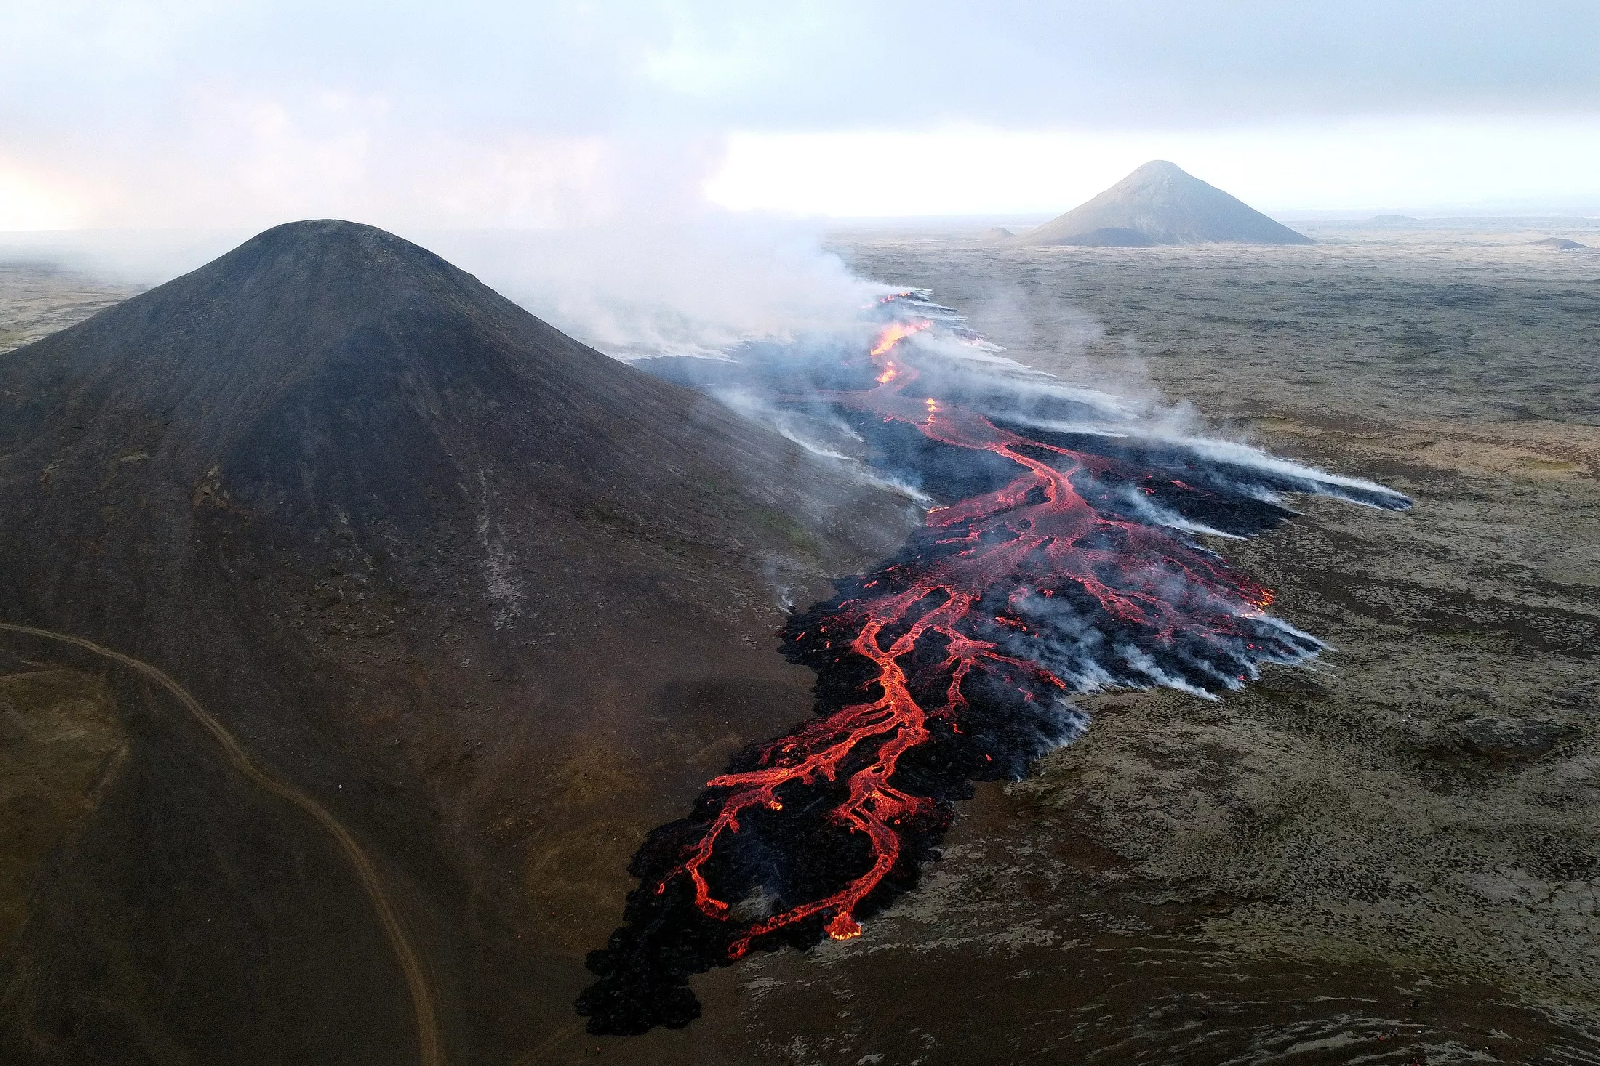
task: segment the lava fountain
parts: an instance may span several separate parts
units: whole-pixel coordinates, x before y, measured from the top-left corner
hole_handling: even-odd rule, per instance
[[[700,1013],[686,976],[737,960],[750,950],[857,937],[863,919],[910,886],[974,781],[1020,777],[1034,758],[1076,736],[1087,723],[1069,697],[1098,690],[1166,685],[1209,696],[1256,679],[1262,665],[1302,663],[1322,647],[1316,639],[1265,613],[1273,595],[1206,548],[1196,535],[1246,536],[1270,528],[1291,514],[1278,500],[1283,491],[1313,492],[1398,510],[1410,501],[1377,485],[1315,471],[1239,446],[1154,432],[1111,397],[1065,387],[1000,359],[949,310],[914,292],[890,297],[876,311],[884,319],[868,344],[752,347],[740,360],[690,368],[673,359],[672,373],[706,389],[734,383],[801,417],[843,419],[873,469],[922,484],[938,504],[901,552],[874,571],[841,583],[834,599],[793,616],[780,637],[785,654],[817,671],[817,715],[781,738],[747,750],[707,785],[690,816],[653,832],[630,867],[642,884],[629,898],[625,924],[589,962],[599,979],[577,1004],[596,1033],[629,1033],[686,1024]]]

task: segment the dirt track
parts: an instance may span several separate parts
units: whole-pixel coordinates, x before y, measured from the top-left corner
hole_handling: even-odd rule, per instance
[[[420,1063],[424,1066],[441,1066],[445,1063],[435,1005],[421,960],[384,888],[374,865],[351,833],[330,811],[296,787],[271,775],[253,760],[235,737],[170,675],[150,664],[78,636],[26,626],[0,622],[0,631],[74,646],[134,671],[167,691],[220,745],[229,764],[253,784],[290,803],[311,817],[335,839],[369,898],[406,979],[415,1020]]]

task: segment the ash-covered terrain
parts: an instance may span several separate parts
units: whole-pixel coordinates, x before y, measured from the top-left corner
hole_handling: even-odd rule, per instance
[[[958,821],[938,876],[866,942],[824,948],[813,961],[774,957],[743,993],[788,1019],[830,1003],[850,1016],[837,1037],[814,1036],[796,1061],[845,1062],[870,1051],[890,1061],[1595,1062],[1600,955],[1593,914],[1600,866],[1595,719],[1600,707],[1600,366],[1592,340],[1600,320],[1600,258],[1530,244],[1551,233],[1588,243],[1582,224],[1462,222],[1390,228],[1303,224],[1318,246],[1280,249],[1010,249],[968,238],[856,237],[840,246],[857,270],[893,283],[928,285],[1019,358],[1071,378],[1191,399],[1202,412],[1282,454],[1382,480],[1417,502],[1405,516],[1301,500],[1304,515],[1273,536],[1218,548],[1280,594],[1273,609],[1331,644],[1318,669],[1271,671],[1263,683],[1210,705],[1171,692],[1106,698],[1084,740],[1047,758],[1027,782],[984,790]],[[891,1037],[868,1006],[872,988],[914,972],[938,977],[940,1012]],[[777,1045],[788,1033],[778,1025],[761,1030]]]
[[[778,583],[804,590],[892,551],[911,524],[904,499],[841,476],[798,447],[691,392],[653,379],[568,338],[425,250],[370,226],[313,221],[274,228],[203,268],[0,358],[0,711],[6,851],[0,864],[0,1059],[9,1062],[506,1063],[570,1027],[587,949],[608,931],[622,905],[628,854],[757,729],[770,734],[805,716],[811,676],[770,651]]]
[[[195,426],[273,437],[285,413],[303,427],[337,427],[352,405],[328,376],[308,379],[291,359],[260,385],[277,403],[233,405],[228,419],[192,375],[207,365],[200,349],[183,347],[215,314],[130,301],[115,331],[133,352],[196,353],[191,370],[132,374],[145,404],[162,397],[161,417],[129,417],[115,375],[94,379],[118,429],[81,444],[83,402],[44,404],[0,449],[9,506],[29,500],[7,558],[74,560],[33,566],[2,619],[75,630],[177,674],[271,780],[288,784],[352,833],[419,958],[439,1037],[439,1062],[1595,1062],[1600,375],[1590,339],[1600,318],[1600,259],[1531,243],[1548,235],[1596,243],[1571,225],[1559,229],[1301,225],[1314,247],[1020,248],[971,237],[862,236],[840,245],[859,273],[896,286],[929,288],[1011,355],[1070,381],[1193,402],[1203,416],[1278,452],[1345,475],[1377,479],[1416,501],[1402,514],[1297,496],[1301,516],[1252,542],[1208,540],[1232,566],[1278,592],[1272,613],[1329,642],[1317,667],[1269,667],[1260,682],[1211,703],[1179,692],[1123,693],[1084,700],[1093,722],[1024,781],[979,784],[916,888],[864,922],[859,937],[752,955],[691,980],[704,1016],[685,1029],[596,1038],[571,1005],[635,881],[625,871],[650,828],[681,815],[731,753],[801,722],[810,709],[808,672],[778,657],[770,572],[821,598],[823,574],[843,575],[885,559],[905,533],[900,496],[866,494],[829,510],[843,488],[803,455],[693,405],[690,393],[611,376],[434,262],[360,231],[344,253],[390,263],[378,277],[358,271],[373,308],[331,330],[305,284],[341,285],[344,271],[246,272],[235,263],[231,283],[293,285],[296,313],[254,320],[238,344],[258,335],[317,342],[319,366],[379,335],[402,352],[378,406],[427,442],[485,435],[496,457],[492,494],[448,447],[434,477],[400,477],[373,495],[345,467],[384,469],[365,424],[311,433],[297,483],[198,458]],[[7,1057],[35,1061],[412,1061],[422,1048],[404,968],[335,833],[262,785],[151,677],[83,651],[12,633],[0,684],[10,809],[37,814],[35,834],[6,841],[1,1022]],[[481,400],[491,369],[533,333],[563,382],[629,395],[641,439],[692,441],[709,426],[741,456],[770,456],[754,485],[716,455],[663,463],[658,445],[629,446],[654,483],[680,486],[637,507],[637,481],[586,461],[552,482],[537,461],[552,454],[541,432],[513,425],[585,427],[557,438],[576,455],[602,407],[562,407],[528,378],[504,419]],[[86,358],[82,331],[0,359]],[[134,523],[163,492],[188,531]],[[114,585],[116,558],[156,560],[135,589]],[[552,548],[584,561],[568,572],[525,567]],[[453,532],[450,550],[431,557],[417,522]],[[877,540],[848,533],[871,508]],[[526,574],[520,601],[495,576]]]

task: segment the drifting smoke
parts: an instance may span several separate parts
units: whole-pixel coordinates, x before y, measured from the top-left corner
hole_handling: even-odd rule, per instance
[[[229,229],[171,230],[79,230],[0,233],[0,262],[44,264],[123,285],[154,286],[191,271],[234,248],[250,236],[250,231]]]
[[[598,224],[546,229],[449,229],[396,227],[398,232],[454,263],[556,327],[607,354],[626,360],[665,354],[717,356],[755,339],[789,341],[812,334],[862,331],[856,309],[886,293],[889,288],[854,276],[838,257],[820,251],[818,231],[804,224],[737,218],[711,210],[680,211],[671,222],[665,209],[650,216],[633,215]],[[49,263],[122,284],[160,285],[224,253],[249,235],[247,231],[214,229],[44,232],[0,234],[0,260]]]
[[[853,276],[838,257],[820,252],[817,232],[801,225],[735,219],[703,211],[690,222],[643,221],[544,231],[491,231],[429,234],[423,242],[545,320],[608,354],[626,360],[663,355],[718,356],[758,338],[792,341],[807,334],[860,328],[855,309],[887,289]]]
[[[765,949],[859,936],[862,920],[915,883],[920,866],[975,781],[1020,777],[1034,758],[1079,736],[1088,723],[1071,697],[1109,689],[1166,686],[1209,698],[1259,677],[1262,665],[1304,663],[1322,647],[1316,638],[1267,613],[1273,594],[1227,564],[1197,536],[1247,537],[1290,518],[1286,493],[1310,493],[1399,510],[1410,501],[1378,485],[1285,461],[1253,448],[1204,438],[1168,409],[1059,382],[1010,360],[924,291],[881,296],[852,328],[744,344],[715,358],[658,358],[640,366],[723,398],[805,445],[882,481],[914,486],[932,503],[925,524],[897,556],[867,574],[840,583],[835,598],[792,616],[781,637],[785,653],[817,671],[817,716],[786,735],[748,750],[709,783],[689,816],[652,833],[630,867],[642,883],[629,899],[625,924],[589,962],[599,980],[578,1002],[596,1033],[627,1033],[690,1022],[699,1012],[686,975]]]

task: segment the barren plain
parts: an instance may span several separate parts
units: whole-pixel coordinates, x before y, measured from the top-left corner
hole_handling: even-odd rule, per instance
[[[1600,253],[1533,246],[1551,235],[1600,246],[1600,223],[1483,221],[1401,225],[1297,224],[1319,243],[1308,247],[1019,248],[957,235],[852,234],[834,245],[862,275],[931,290],[1019,360],[1093,386],[1193,404],[1192,418],[1292,457],[1390,485],[1417,501],[1404,515],[1300,500],[1301,519],[1256,540],[1212,545],[1279,592],[1274,610],[1331,645],[1315,669],[1278,670],[1242,693],[1211,703],[1171,691],[1097,696],[1090,733],[1012,785],[979,787],[921,886],[850,941],[755,957],[696,979],[706,1015],[685,1030],[629,1039],[583,1037],[577,1018],[517,1062],[920,1063],[1600,1063],[1600,657]],[[22,265],[0,268],[0,351],[61,327],[128,294],[79,276]],[[104,728],[82,741],[80,785],[119,744]],[[97,697],[87,677],[55,702],[86,721]],[[71,832],[73,798],[51,795],[52,834]],[[20,722],[24,678],[0,691],[6,721]],[[596,874],[613,894],[626,880],[621,870]]]
[[[1320,243],[1302,248],[1020,249],[955,238],[854,237],[838,247],[861,274],[931,290],[1022,361],[1090,385],[1190,401],[1207,423],[1296,458],[1391,485],[1417,500],[1406,515],[1303,500],[1304,518],[1256,541],[1212,545],[1278,590],[1277,612],[1331,643],[1317,670],[1281,670],[1241,694],[1211,704],[1172,691],[1099,698],[1088,737],[1047,759],[1027,781],[983,793],[965,814],[930,885],[864,939],[806,960],[771,958],[757,981],[768,1004],[801,985],[813,1001],[844,996],[885,968],[948,975],[933,1019],[885,1044],[881,1019],[811,1048],[800,1060],[855,1062],[864,1052],[904,1061],[1590,1062],[1600,1060],[1600,941],[1597,931],[1600,660],[1600,255],[1530,245],[1556,230],[1507,222],[1408,227],[1303,226]],[[1598,243],[1569,221],[1558,235]]]
[[[6,261],[0,256],[0,352],[9,351],[73,324],[140,291],[140,286],[112,283],[43,261],[24,259]]]

